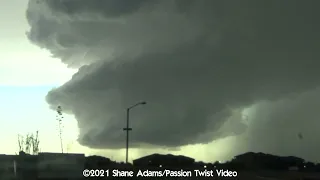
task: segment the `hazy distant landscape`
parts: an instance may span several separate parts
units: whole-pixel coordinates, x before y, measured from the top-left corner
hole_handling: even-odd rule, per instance
[[[141,158],[133,161],[133,164],[127,165],[120,163],[114,162],[107,158],[95,156],[87,157],[86,162],[86,168],[93,169],[101,167],[113,169],[132,169],[137,172],[140,169],[158,170],[162,169],[182,170],[180,169],[188,170],[192,170],[196,169],[201,170],[221,170],[238,171],[238,178],[228,178],[231,179],[268,179],[268,178],[272,179],[291,180],[300,178],[309,179],[320,179],[320,164],[304,161],[303,159],[291,156],[292,157],[283,157],[271,155],[269,154],[249,152],[241,155],[236,156],[233,160],[223,163],[215,162],[211,163],[197,162],[190,158],[182,156],[164,155],[156,154]],[[220,179],[228,179],[226,176]],[[208,176],[203,179],[210,179]]]
[[[0,177],[14,177],[19,180],[27,177],[29,180],[52,179],[84,179],[83,170],[105,170],[102,174],[105,177],[109,176],[108,179],[128,178],[124,174],[130,171],[134,172],[132,179],[144,179],[147,177],[135,177],[139,174],[144,176],[148,175],[156,179],[238,179],[264,179],[269,178],[285,180],[301,178],[320,179],[320,164],[305,161],[296,157],[281,157],[268,154],[249,152],[235,157],[230,161],[224,163],[214,162],[210,163],[198,162],[189,157],[181,156],[154,154],[134,160],[132,164],[126,164],[122,162],[117,162],[113,161],[108,158],[99,156],[90,156],[86,157],[82,154],[41,153],[38,155],[30,155],[22,153],[15,156],[0,156]],[[236,172],[237,177],[218,177],[217,171],[221,172],[225,171]],[[192,177],[179,177],[179,171],[188,172],[192,172]],[[158,174],[149,174],[154,171],[165,172],[162,176]],[[208,172],[212,170],[213,178],[203,171]],[[16,161],[14,169],[10,160]],[[97,172],[92,172],[90,176],[98,175]],[[89,177],[92,179],[99,179],[102,177]],[[198,173],[198,177],[196,177],[195,170],[202,173]],[[10,172],[5,166],[10,167]],[[168,176],[177,176],[171,178]],[[155,178],[156,175],[160,177]],[[146,175],[145,171],[148,171]]]

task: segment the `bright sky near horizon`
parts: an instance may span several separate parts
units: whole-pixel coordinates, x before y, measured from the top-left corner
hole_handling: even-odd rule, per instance
[[[13,154],[18,151],[17,134],[24,135],[28,133],[35,133],[38,129],[40,138],[42,151],[56,152],[60,151],[59,141],[57,127],[57,123],[55,120],[55,112],[49,109],[45,100],[45,96],[49,90],[60,85],[71,78],[76,70],[68,68],[57,59],[50,57],[50,53],[30,43],[25,34],[29,27],[25,17],[25,12],[27,5],[27,1],[14,0],[10,1],[0,1],[0,11],[6,15],[0,17],[2,24],[0,31],[0,97],[1,101],[0,105],[1,113],[0,140],[4,146],[1,146],[0,153],[7,154]],[[75,142],[77,137],[77,131],[76,120],[71,116],[66,116],[64,124],[64,130],[65,144],[70,144]]]

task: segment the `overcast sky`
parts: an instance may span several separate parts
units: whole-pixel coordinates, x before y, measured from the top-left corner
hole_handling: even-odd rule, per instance
[[[182,154],[206,161],[230,159],[234,155],[249,151],[257,151],[279,155],[293,155],[320,162],[318,153],[320,149],[319,131],[320,79],[319,63],[320,51],[319,1],[307,1],[243,0],[239,1],[181,0],[50,0],[43,1],[30,0],[28,4],[16,6],[22,2],[4,1],[1,8],[10,15],[1,17],[5,28],[1,28],[1,91],[6,100],[3,104],[6,114],[1,120],[8,127],[3,132],[13,135],[22,128],[15,127],[19,122],[30,129],[39,128],[56,138],[53,110],[60,104],[68,115],[69,136],[77,140],[75,150],[101,154],[121,160],[124,154],[125,134],[122,129],[125,125],[125,108],[141,101],[147,101],[147,105],[137,107],[131,111],[130,122],[133,129],[130,139],[131,153],[130,159],[152,153],[167,153]],[[58,145],[48,146],[48,150],[59,149]]]

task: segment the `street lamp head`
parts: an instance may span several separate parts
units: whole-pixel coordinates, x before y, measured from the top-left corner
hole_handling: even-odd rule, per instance
[[[140,101],[142,102],[139,102],[133,105],[126,109],[129,110],[137,106],[141,105],[145,105],[147,103],[144,101]]]

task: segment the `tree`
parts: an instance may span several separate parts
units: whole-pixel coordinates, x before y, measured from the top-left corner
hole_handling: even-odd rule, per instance
[[[18,140],[19,152],[25,152],[25,153],[34,155],[38,154],[40,150],[39,147],[39,143],[40,143],[38,135],[39,135],[38,131],[37,130],[35,134],[31,133],[26,134],[25,136],[18,134]]]
[[[63,126],[62,125],[62,121],[64,117],[63,118],[62,107],[60,106],[57,107],[57,111],[56,120],[58,121],[59,135],[60,139],[61,151],[63,154],[63,145],[62,134],[62,130]]]

